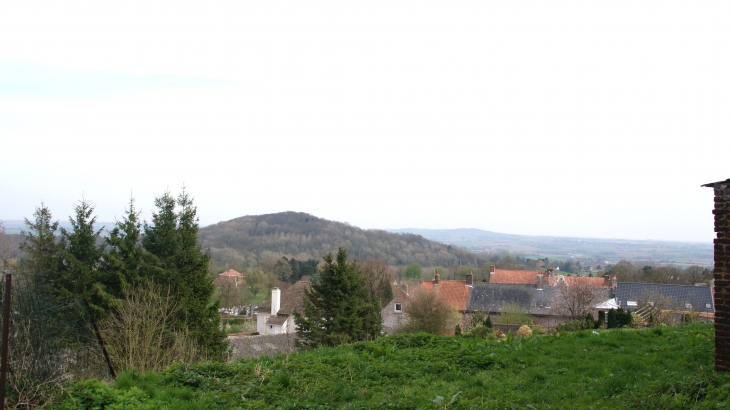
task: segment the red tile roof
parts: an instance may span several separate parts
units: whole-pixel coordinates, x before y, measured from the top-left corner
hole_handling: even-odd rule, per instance
[[[598,288],[605,287],[605,281],[603,277],[595,277],[573,276],[564,276],[567,285],[574,285],[577,283],[586,284]]]
[[[219,276],[226,277],[242,277],[242,274],[239,272],[233,269],[230,269],[220,274],[219,275]]]
[[[537,274],[540,273],[546,274],[546,272],[540,271],[516,270],[510,270],[496,269],[495,272],[490,274],[489,283],[506,284],[530,284],[537,285]],[[544,284],[548,284],[546,280]]]
[[[450,280],[440,280],[438,285],[435,285],[433,281],[421,281],[421,287],[427,292],[433,289],[446,300],[447,304],[460,311],[465,311],[466,309],[468,298],[468,292],[470,288],[466,285],[466,281]]]

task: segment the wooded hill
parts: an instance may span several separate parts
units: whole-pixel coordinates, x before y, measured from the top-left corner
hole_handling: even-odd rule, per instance
[[[247,266],[262,265],[274,257],[278,259],[282,256],[293,257],[301,261],[313,258],[320,261],[322,256],[328,253],[336,254],[338,247],[342,246],[348,251],[350,258],[359,260],[374,259],[381,259],[392,265],[405,265],[414,262],[424,266],[448,266],[459,260],[474,260],[474,254],[461,247],[443,244],[428,240],[419,235],[406,233],[400,234],[390,233],[383,230],[364,230],[346,223],[326,220],[306,213],[290,212],[281,213],[242,217],[201,228],[198,234],[204,249],[209,248],[212,259],[221,266]]]

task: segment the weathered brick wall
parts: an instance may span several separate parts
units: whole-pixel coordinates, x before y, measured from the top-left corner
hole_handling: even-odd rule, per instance
[[[730,372],[730,366],[730,179],[725,181],[704,185],[714,188],[714,224],[717,237],[714,241],[714,259],[715,267],[714,271],[715,307],[715,371],[720,372]]]

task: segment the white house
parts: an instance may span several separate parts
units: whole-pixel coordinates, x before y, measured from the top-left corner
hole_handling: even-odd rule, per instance
[[[303,314],[303,300],[306,290],[309,290],[311,286],[309,280],[304,279],[297,282],[283,292],[278,288],[272,289],[272,294],[270,308],[270,312],[264,311],[257,313],[257,332],[262,335],[269,334],[292,333],[296,331],[296,326],[294,320],[294,311]]]

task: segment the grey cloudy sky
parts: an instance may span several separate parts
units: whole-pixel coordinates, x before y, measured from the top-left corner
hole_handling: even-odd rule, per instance
[[[21,219],[43,201],[63,220],[82,196],[95,202],[99,220],[120,218],[131,192],[148,219],[154,196],[186,186],[195,198],[203,225],[246,215],[294,210],[367,228],[478,228],[515,234],[704,241],[712,241],[712,191],[699,185],[730,178],[730,1],[616,1],[607,3],[579,1],[461,2],[397,1],[61,2],[0,3],[0,219]]]

